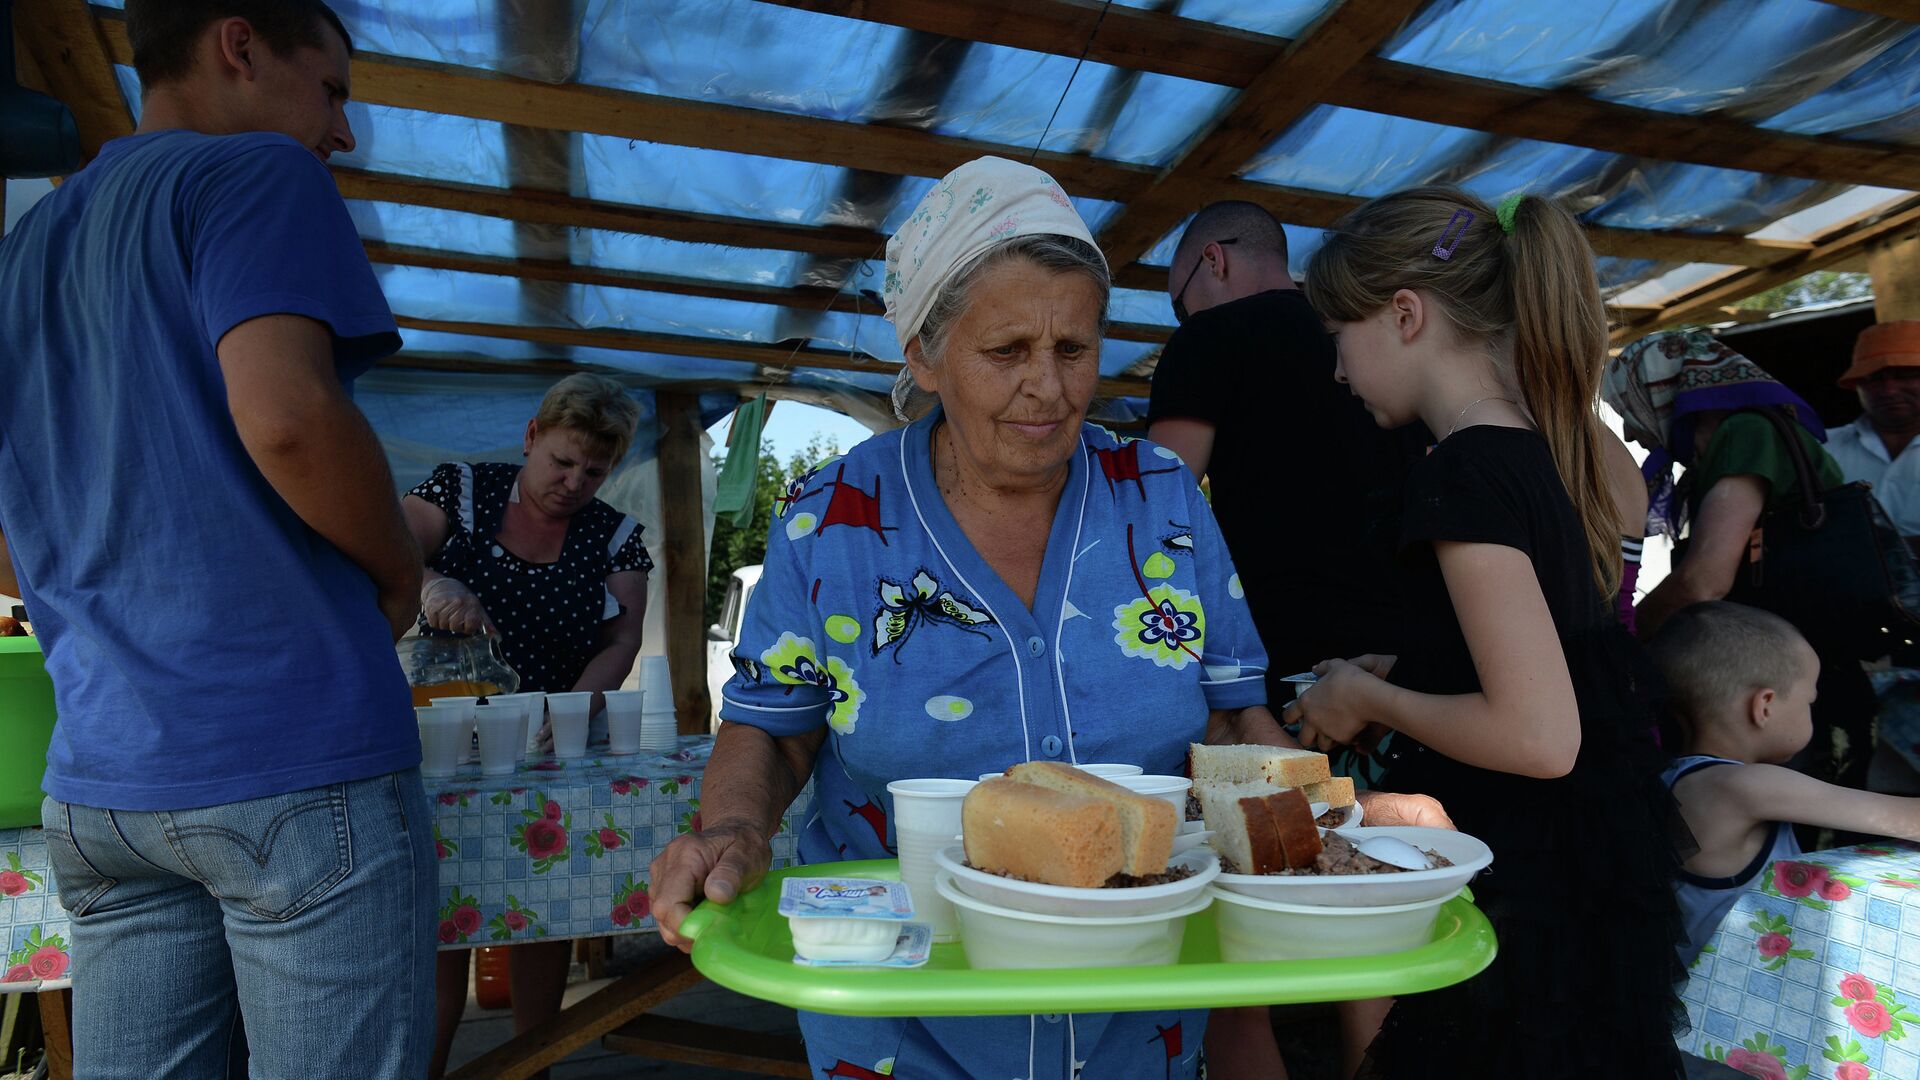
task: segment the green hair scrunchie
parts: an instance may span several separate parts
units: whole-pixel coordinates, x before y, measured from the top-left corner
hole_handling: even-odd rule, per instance
[[[1516,214],[1521,204],[1527,196],[1524,192],[1511,195],[1500,203],[1496,211],[1496,216],[1503,233],[1510,236],[1514,231]]]

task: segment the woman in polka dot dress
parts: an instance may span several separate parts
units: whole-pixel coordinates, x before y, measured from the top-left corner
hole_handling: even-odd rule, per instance
[[[421,620],[427,632],[496,633],[524,692],[603,691],[617,688],[633,668],[641,643],[651,563],[637,522],[595,498],[595,492],[632,443],[640,409],[617,382],[584,372],[564,379],[549,390],[525,432],[524,465],[444,463],[402,500],[405,517],[426,558]],[[570,942],[542,942],[515,945],[510,978],[517,1030],[525,1030],[557,1014],[564,991]],[[467,996],[468,951],[444,951],[438,968],[438,1039],[431,1075],[441,1075]]]

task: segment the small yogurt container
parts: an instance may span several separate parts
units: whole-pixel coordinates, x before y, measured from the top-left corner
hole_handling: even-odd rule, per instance
[[[791,878],[784,881],[777,911],[788,919],[797,960],[808,962],[878,963],[892,956],[913,913],[913,902],[904,882],[867,879],[818,878]]]

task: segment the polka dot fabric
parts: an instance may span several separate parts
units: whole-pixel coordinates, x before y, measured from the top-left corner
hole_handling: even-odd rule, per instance
[[[570,692],[600,645],[599,630],[608,613],[605,577],[620,571],[650,572],[653,566],[637,524],[616,551],[609,550],[626,517],[596,498],[571,519],[559,559],[551,563],[530,563],[494,541],[519,470],[518,466],[494,463],[444,463],[410,493],[438,507],[448,516],[449,535],[439,554],[428,565],[437,572],[460,581],[475,593],[502,634],[502,653],[521,679],[521,691]]]

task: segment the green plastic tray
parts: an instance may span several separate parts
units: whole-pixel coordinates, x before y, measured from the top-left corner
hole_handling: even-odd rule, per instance
[[[40,824],[41,787],[55,717],[53,684],[46,673],[39,639],[32,637],[0,637],[0,828],[13,828]]]
[[[1432,943],[1393,955],[1231,964],[1220,961],[1211,909],[1189,918],[1179,964],[1149,967],[977,971],[969,968],[960,943],[936,945],[926,967],[910,970],[815,968],[794,964],[788,922],[775,911],[783,878],[824,876],[898,879],[897,861],[878,860],[803,866],[772,872],[760,885],[728,905],[702,903],[684,920],[682,933],[695,939],[693,964],[706,978],[743,994],[808,1011],[864,1017],[1016,1015],[1038,1012],[1102,1012],[1225,1007],[1364,999],[1420,992],[1459,983],[1483,970],[1497,954],[1494,932],[1484,916],[1465,897],[1449,901],[1442,909]]]

